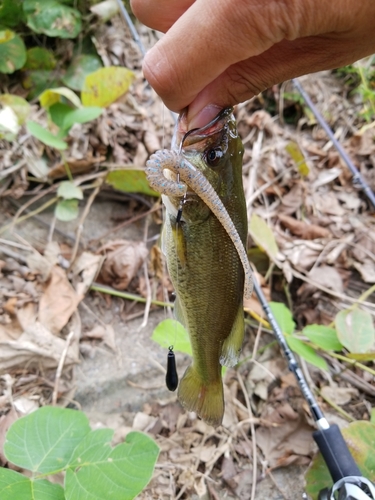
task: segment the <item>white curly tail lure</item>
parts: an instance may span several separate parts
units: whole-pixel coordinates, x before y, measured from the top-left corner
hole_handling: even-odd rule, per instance
[[[210,209],[218,219],[230,237],[237,251],[244,269],[245,276],[244,287],[244,297],[250,298],[253,288],[252,271],[248,259],[246,250],[235,226],[232,220],[220,198],[212,186],[202,173],[183,157],[181,153],[171,150],[164,149],[158,151],[150,157],[146,164],[146,176],[151,187],[158,192],[167,196],[176,197],[183,197],[187,191],[187,185],[195,192]],[[167,179],[164,174],[165,169],[169,170],[177,174],[177,181]],[[180,178],[183,182],[179,182]]]

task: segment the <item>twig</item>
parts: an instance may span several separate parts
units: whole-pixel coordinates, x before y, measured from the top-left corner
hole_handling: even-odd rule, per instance
[[[319,395],[323,399],[333,408],[345,419],[350,422],[354,422],[357,420],[354,418],[339,406],[326,396],[320,391],[318,391]]]
[[[249,398],[244,382],[240,373],[237,371],[237,377],[243,393],[249,415],[252,440],[253,460],[253,472],[252,483],[251,496],[251,500],[255,499],[256,488],[257,476],[257,454],[256,439],[254,422],[254,418],[253,416]]]
[[[261,148],[262,143],[264,134],[263,130],[259,130],[257,138],[253,145],[252,153],[252,167],[249,174],[248,182],[246,192],[246,202],[248,217],[250,219],[250,213],[251,201],[250,203],[251,195],[254,193],[256,180],[257,176],[258,168],[260,164]]]
[[[70,268],[71,268],[75,260],[77,253],[81,236],[83,229],[83,225],[85,220],[89,213],[91,207],[97,195],[104,180],[104,177],[98,180],[97,185],[94,190],[90,195],[87,202],[77,226],[76,237],[70,261]]]
[[[30,245],[25,245],[18,243],[14,242],[10,240],[0,238],[0,244],[4,244],[12,247],[27,251],[34,251],[33,247]]]
[[[149,277],[148,273],[148,269],[147,260],[145,259],[143,263],[143,268],[144,276],[146,287],[146,291],[147,295],[146,299],[146,303],[144,311],[144,315],[142,323],[140,327],[140,329],[144,328],[147,325],[149,314],[151,304],[152,294]],[[148,219],[146,219],[146,221],[144,233],[144,242],[148,241],[147,240],[148,230]]]
[[[0,234],[2,234],[12,227],[14,227],[14,225],[19,223],[42,212],[47,208],[57,202],[58,198],[59,197],[55,197],[45,203],[41,206],[34,210],[29,212],[25,215],[15,220],[17,221],[13,221],[2,228],[0,230]]]
[[[154,212],[160,209],[160,206],[156,205],[147,211],[130,218],[111,229],[107,231],[98,237],[90,241],[91,244],[96,242],[107,237],[110,234],[119,230],[120,229],[132,224],[133,223]]]
[[[53,185],[41,192],[40,192],[35,196],[29,200],[19,208],[13,218],[13,222],[15,225],[18,218],[19,218],[23,211],[24,211],[31,205],[40,199],[44,196],[53,192],[57,189],[57,185]]]
[[[277,482],[272,473],[270,469],[267,469],[267,474],[272,482],[280,493],[284,499],[284,500],[288,500],[288,497]]]
[[[137,295],[117,290],[111,287],[94,282],[89,289],[95,291],[119,297],[125,299],[134,301],[142,303],[146,303],[148,301],[145,298]],[[157,305],[163,307],[174,307],[174,304],[152,299],[150,304]]]
[[[353,304],[358,302],[358,299],[352,298],[348,296],[334,291],[328,288],[323,286],[316,282],[310,279],[304,275],[293,269],[291,269],[291,273],[292,273],[294,277],[298,278],[314,286],[320,290],[328,294]],[[361,304],[371,309],[375,309],[375,304],[368,302],[361,302]]]
[[[52,398],[52,406],[56,405],[57,401],[58,393],[59,383],[61,376],[62,371],[68,351],[71,342],[74,336],[74,330],[73,330],[67,335],[65,346],[63,351],[57,368],[54,387]]]
[[[25,257],[20,254],[9,249],[4,247],[5,246],[0,246],[0,253],[2,253],[7,256],[25,264],[27,263],[27,261]]]
[[[355,367],[357,367],[365,371],[366,371],[372,375],[375,376],[375,370],[374,370],[367,366],[361,363],[356,360],[334,352],[330,352],[329,355],[335,358],[345,362]]]
[[[26,164],[26,160],[22,160],[17,163],[6,169],[0,172],[0,180],[5,178],[12,173],[13,173],[21,168]]]

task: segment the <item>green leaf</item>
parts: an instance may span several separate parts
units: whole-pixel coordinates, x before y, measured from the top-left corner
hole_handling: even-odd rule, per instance
[[[80,12],[76,9],[63,5],[56,0],[24,0],[24,9],[27,19],[27,24],[34,32],[46,34],[51,37],[68,38],[75,38],[81,32],[81,17]]]
[[[24,124],[30,113],[30,104],[26,100],[21,97],[11,94],[2,94],[0,97],[0,103],[3,107],[8,106],[13,110],[16,115],[18,119],[18,124]]]
[[[26,58],[26,49],[23,41],[16,33],[10,30],[0,30],[0,73],[6,73],[10,74],[19,69],[25,64]]]
[[[66,115],[63,121],[63,129],[69,129],[76,123],[85,123],[94,120],[99,117],[103,113],[103,109],[99,107],[91,106],[93,107],[84,107],[77,109],[72,110],[68,113]]]
[[[373,482],[375,481],[375,427],[372,423],[365,421],[358,421],[349,424],[349,426],[341,430],[351,453],[363,476]],[[326,465],[320,453],[314,459],[305,476],[306,484],[306,492],[313,500],[317,500],[318,496],[320,490],[332,484],[332,479],[329,473]]]
[[[80,108],[81,106],[81,102],[78,96],[70,89],[66,87],[57,87],[59,88],[48,89],[43,92],[39,97],[40,105],[46,109],[47,109],[55,103],[62,102],[63,98],[64,98],[71,102],[75,107]]]
[[[40,47],[33,47],[27,51],[27,59],[23,69],[34,70],[53,70],[56,66],[56,60],[52,52],[44,48]]]
[[[279,250],[276,241],[275,237],[271,229],[264,220],[254,213],[253,213],[250,220],[249,227],[249,232],[255,243],[267,253],[271,259],[275,259]]]
[[[116,189],[125,192],[131,192],[142,193],[148,195],[159,197],[161,195],[150,188],[147,180],[146,175],[144,170],[134,169],[122,169],[120,170],[116,170],[109,172],[106,178],[106,182],[112,186]]]
[[[352,310],[351,309],[341,311],[336,315],[335,324],[339,341],[352,353],[365,353],[374,346],[375,334],[372,317],[370,313],[360,309],[356,308]]]
[[[307,164],[304,156],[299,146],[296,142],[292,141],[286,145],[286,150],[292,158],[296,164],[296,165],[301,176],[307,176],[309,173],[309,168]]]
[[[110,444],[114,434],[113,429],[97,429],[89,432],[75,449],[69,464],[69,468],[74,468],[79,467],[83,464],[93,464],[107,459],[112,450]]]
[[[58,72],[47,70],[33,70],[31,71],[25,71],[22,78],[22,84],[25,89],[30,91],[27,96],[29,100],[33,99],[41,94],[44,90],[60,86],[60,77]]]
[[[64,491],[60,485],[52,483],[46,480],[34,480],[10,469],[0,468],[0,496],[1,500],[65,500]]]
[[[92,450],[96,458],[91,460],[88,452],[78,457],[75,453],[76,469],[68,469],[66,474],[65,487],[66,500],[95,500],[99,499],[114,500],[132,500],[138,495],[151,479],[153,471],[159,452],[159,448],[153,440],[144,434],[137,432],[132,432],[127,435],[125,443],[119,445],[112,449],[108,446],[108,434],[104,433],[88,436],[87,443]]]
[[[76,186],[74,182],[72,181],[64,181],[62,182],[61,182],[58,188],[57,193],[58,196],[68,200],[72,199],[76,199],[80,200],[83,199],[83,193],[80,187]]]
[[[170,319],[166,319],[158,324],[154,330],[151,339],[157,343],[162,347],[167,347],[173,344],[173,349],[180,352],[185,353],[191,356],[192,354],[191,346],[188,332],[186,330],[181,323],[176,320]]]
[[[118,13],[119,9],[118,3],[114,0],[105,0],[90,7],[90,10],[100,18],[103,23],[109,20]]]
[[[68,134],[70,128],[76,123],[85,123],[96,119],[103,112],[102,108],[96,107],[84,107],[76,109],[73,109],[65,103],[58,102],[50,106],[49,113],[52,120],[60,129],[59,137],[62,137]]]
[[[93,54],[81,54],[73,58],[67,70],[65,75],[62,79],[63,83],[67,86],[77,91],[81,91],[84,85],[84,82],[87,75],[94,72],[103,66],[101,61],[99,57]]]
[[[88,419],[83,413],[73,410],[46,406],[16,421],[10,428],[6,436],[4,451],[6,458],[17,466],[36,472],[46,474],[62,470],[69,462],[73,451],[90,430]]]
[[[14,27],[18,25],[24,19],[24,15],[22,5],[23,0],[2,0],[0,8],[0,24],[9,27]]]
[[[37,123],[29,120],[26,124],[27,129],[29,133],[48,146],[53,147],[57,149],[62,150],[67,148],[67,143],[62,140],[58,138],[49,131]]]
[[[127,68],[119,67],[104,67],[86,76],[81,96],[82,102],[84,106],[92,106],[107,107],[118,99],[127,92],[131,84],[135,77],[135,74]]]
[[[60,129],[64,129],[64,122],[66,115],[70,113],[74,109],[70,105],[61,102],[57,102],[51,105],[48,110],[49,116],[51,118],[52,122],[56,124]],[[59,138],[67,134],[67,131],[63,130],[58,133]]]
[[[300,340],[290,335],[286,335],[286,339],[289,346],[294,352],[303,358],[308,362],[313,365],[323,370],[327,371],[328,367],[326,361],[322,357],[318,355],[312,347],[307,345]]]
[[[269,305],[272,312],[280,328],[284,334],[292,334],[294,331],[296,326],[291,312],[283,303],[275,302],[270,302]]]
[[[18,118],[13,109],[8,106],[6,106],[0,109],[0,138],[10,142],[14,142],[20,129],[20,126],[18,122]]]
[[[55,209],[55,215],[57,219],[64,222],[68,222],[73,220],[77,218],[79,213],[78,204],[78,199],[68,199],[66,200],[62,200],[57,203]]]
[[[302,331],[302,334],[308,338],[312,342],[322,349],[328,351],[341,351],[343,348],[342,344],[339,341],[337,335],[336,330],[327,326],[315,324],[306,326]]]

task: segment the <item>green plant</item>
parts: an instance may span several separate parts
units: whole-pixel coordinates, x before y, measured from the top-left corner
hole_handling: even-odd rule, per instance
[[[7,432],[4,448],[4,453],[8,461],[31,472],[27,476],[10,469],[0,468],[0,499],[5,500],[92,500],[100,498],[108,500],[129,500],[135,498],[150,481],[159,452],[159,448],[151,438],[141,432],[132,432],[128,434],[124,443],[119,444],[113,448],[110,444],[114,431],[110,429],[90,429],[88,419],[82,412],[54,407],[44,407],[16,421]],[[65,474],[63,486],[52,482],[46,478],[62,472]]]
[[[351,92],[360,95],[362,100],[362,108],[359,114],[368,122],[375,120],[375,56],[371,57],[348,66],[338,69],[337,73],[345,79],[347,85],[352,89]]]

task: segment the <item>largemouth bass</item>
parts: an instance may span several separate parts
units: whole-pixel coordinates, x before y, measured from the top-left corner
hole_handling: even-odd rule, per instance
[[[224,412],[224,404],[221,365],[233,366],[237,363],[243,340],[244,330],[243,295],[250,296],[252,287],[251,272],[245,249],[247,234],[247,221],[246,206],[242,183],[242,164],[243,148],[231,109],[225,109],[206,126],[200,129],[186,131],[186,121],[183,114],[177,124],[171,151],[159,151],[148,160],[146,173],[151,186],[163,194],[163,201],[166,207],[166,218],[163,231],[163,249],[166,255],[169,274],[176,291],[175,316],[186,328],[190,337],[193,355],[192,365],[187,368],[178,388],[178,399],[187,411],[194,411],[208,423],[215,426],[221,424]]]

